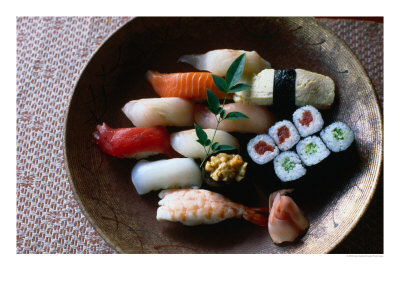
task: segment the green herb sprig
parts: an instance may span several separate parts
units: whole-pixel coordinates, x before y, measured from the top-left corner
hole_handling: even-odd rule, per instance
[[[208,105],[207,109],[216,117],[217,124],[211,139],[209,139],[206,132],[201,127],[194,123],[195,130],[198,138],[197,142],[203,146],[206,154],[200,165],[201,168],[202,166],[209,155],[215,152],[232,150],[236,148],[229,145],[221,145],[217,142],[214,142],[216,133],[220,124],[223,120],[231,120],[248,119],[248,116],[239,112],[231,112],[227,113],[224,109],[224,107],[228,94],[248,89],[251,86],[243,83],[238,83],[242,75],[245,64],[245,54],[242,54],[234,61],[228,69],[226,74],[225,79],[216,75],[212,75],[213,81],[217,88],[225,94],[225,97],[221,106],[219,99],[211,90],[207,89],[207,101]]]

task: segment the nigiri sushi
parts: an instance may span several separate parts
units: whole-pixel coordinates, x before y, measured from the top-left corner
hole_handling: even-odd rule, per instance
[[[160,126],[156,127],[137,127],[113,129],[104,123],[101,125],[97,125],[96,130],[93,134],[95,141],[101,148],[104,152],[110,155],[121,158],[134,158],[138,159],[158,154],[164,154],[167,156],[171,157],[173,152],[171,147],[168,133],[165,127]]]
[[[202,181],[202,177],[200,168],[192,158],[173,158],[172,159],[168,159],[153,161],[140,160],[134,167],[132,170],[131,177],[133,183],[139,195],[145,194],[153,190],[158,190],[170,188],[201,187]]]
[[[220,98],[224,98],[226,95],[215,86],[211,73],[205,72],[195,72],[173,73],[161,73],[149,70],[146,74],[146,78],[150,83],[157,94],[161,97],[178,97],[195,100],[202,101],[206,100],[207,96],[206,89],[209,89]]]
[[[260,133],[265,133],[275,121],[273,114],[266,108],[262,106],[242,104],[240,103],[232,103],[224,105],[224,108],[227,113],[235,111],[240,112],[249,117],[248,119],[230,120],[225,120],[221,122],[218,128],[227,132]],[[198,104],[195,107],[195,122],[202,128],[216,128],[217,122],[215,115],[210,112],[205,106]]]
[[[258,212],[266,212],[268,208],[250,208],[240,204],[231,201],[220,194],[202,189],[176,189],[174,190],[167,190],[160,192],[159,197],[162,199],[158,202],[159,206],[156,217],[158,221],[166,220],[167,221],[178,222],[190,226],[202,224],[214,224],[230,218],[238,218],[242,217],[248,221],[260,226],[267,226],[267,218]]]
[[[178,132],[171,134],[170,138],[170,142],[173,149],[177,152],[186,157],[203,159],[206,155],[205,151],[202,145],[197,142],[198,137],[197,137],[195,129],[191,129]],[[239,142],[235,137],[230,134],[226,132],[221,130],[217,130],[215,134],[214,142],[217,142],[221,145],[229,145],[239,149]],[[211,140],[214,134],[215,129],[204,129],[209,139]],[[208,150],[209,146],[205,148]]]
[[[237,57],[244,53],[246,54],[246,62],[245,67],[243,71],[243,75],[254,74],[258,73],[264,69],[271,67],[270,63],[264,59],[255,51],[236,50],[230,49],[216,49],[203,54],[199,54],[185,55],[179,58],[179,62],[187,63],[199,70],[212,72],[216,75],[221,76],[225,76],[229,67]]]
[[[176,97],[167,97],[165,98],[154,98],[135,100],[128,102],[122,109],[122,110],[135,126],[140,127],[167,126],[189,126],[193,125],[194,119],[194,104],[189,100]]]
[[[272,241],[277,244],[280,244],[284,242],[292,242],[301,234],[305,232],[309,227],[309,223],[301,211],[292,198],[285,195],[293,191],[293,189],[283,189],[285,190],[280,190],[273,193],[269,196],[269,208],[270,212],[268,220],[268,228]]]
[[[331,107],[334,101],[335,91],[335,85],[333,81],[330,77],[301,69],[287,69],[283,70],[265,69],[246,82],[252,85],[250,89],[238,92],[233,95],[233,100],[236,102],[263,105],[269,105],[288,106],[292,105],[300,106],[311,105],[319,109],[327,109]]]

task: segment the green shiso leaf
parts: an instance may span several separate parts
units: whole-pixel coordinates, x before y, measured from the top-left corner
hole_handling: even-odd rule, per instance
[[[296,164],[292,161],[291,161],[289,157],[286,157],[283,162],[282,165],[282,166],[286,172],[288,172],[294,169],[295,165]]]
[[[218,145],[214,151],[225,151],[237,149],[235,147],[228,145]]]
[[[225,93],[229,92],[228,91],[228,87],[224,79],[216,75],[212,75],[214,74],[210,75],[212,76],[214,83],[219,90]]]
[[[211,149],[214,151],[216,151],[217,147],[218,149],[219,144],[220,143],[216,142],[212,144]]]
[[[223,109],[221,109],[220,115],[221,119],[225,119],[224,118],[226,115],[226,111]]]
[[[205,146],[207,145],[205,145],[208,139],[206,132],[202,129],[195,123],[194,124],[195,129],[196,133],[196,134],[198,138],[197,143],[198,141],[201,145]]]
[[[207,96],[208,110],[212,112],[213,114],[217,115],[219,114],[220,104],[218,97],[214,94],[211,90],[207,89]]]
[[[249,117],[242,113],[238,112],[230,112],[225,116],[224,120],[235,120],[244,119],[248,119]]]
[[[231,89],[240,79],[242,75],[244,68],[246,60],[245,59],[245,54],[243,53],[232,63],[228,70],[226,74],[225,81],[228,88],[229,89]]]
[[[344,140],[345,138],[345,133],[342,129],[338,128],[335,128],[333,131],[333,137],[337,140]]]
[[[247,84],[243,83],[239,83],[235,85],[229,89],[228,93],[233,93],[245,90],[250,88],[251,86]]]
[[[317,145],[313,143],[310,143],[306,145],[305,153],[309,155],[315,154],[317,151]]]

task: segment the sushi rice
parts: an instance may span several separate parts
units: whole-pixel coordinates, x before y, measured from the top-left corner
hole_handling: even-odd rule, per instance
[[[281,181],[286,182],[296,180],[304,176],[307,172],[306,168],[302,165],[302,161],[296,152],[292,151],[286,151],[279,154],[274,160],[274,169],[276,174]]]
[[[293,123],[287,120],[283,120],[276,123],[269,129],[268,133],[274,140],[277,145],[281,151],[285,151],[290,149],[300,141],[300,136],[296,128]]]
[[[303,162],[306,166],[311,166],[315,165],[319,163],[331,154],[329,150],[319,137],[315,136],[309,136],[299,142],[296,146],[296,150],[299,156]]]
[[[321,138],[329,149],[334,152],[338,152],[343,151],[350,147],[350,146],[354,140],[354,134],[348,125],[342,122],[338,121],[331,124],[322,130],[320,134]]]
[[[309,136],[321,130],[324,124],[324,122],[320,113],[316,108],[310,105],[307,105],[296,110],[293,114],[293,122],[301,136],[302,137]]]
[[[247,149],[249,155],[252,160],[256,163],[262,165],[267,163],[274,159],[279,153],[279,150],[274,141],[269,135],[265,134],[259,134],[253,138],[248,142]]]

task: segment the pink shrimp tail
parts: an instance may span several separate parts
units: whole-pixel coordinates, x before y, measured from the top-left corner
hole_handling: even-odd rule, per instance
[[[268,211],[268,208],[258,208],[256,209],[250,209],[243,214],[243,218],[248,221],[254,224],[261,226],[267,226],[268,222],[268,218],[265,216],[256,212],[257,211]]]

